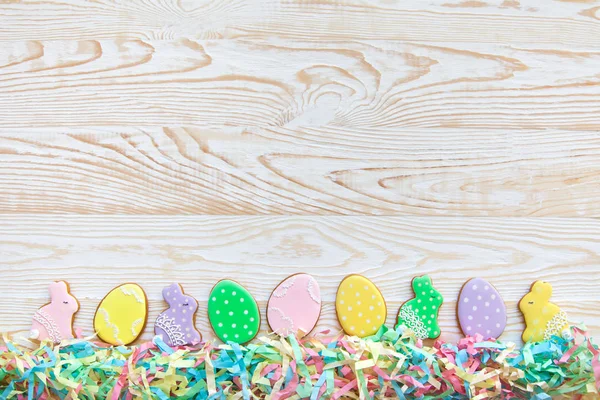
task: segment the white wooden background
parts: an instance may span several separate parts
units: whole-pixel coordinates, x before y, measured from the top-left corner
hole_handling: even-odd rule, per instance
[[[376,282],[387,301],[390,326],[400,305],[411,297],[410,280],[416,274],[430,274],[447,301],[441,311],[442,338],[452,340],[459,336],[454,305],[463,282],[476,275],[490,280],[503,295],[509,309],[509,325],[503,339],[518,341],[524,323],[516,305],[535,279],[546,279],[556,288],[553,300],[567,311],[572,322],[585,322],[593,334],[600,334],[600,64],[600,1],[578,0],[369,0],[320,1],[164,0],[0,1],[0,282],[0,330],[22,334],[28,330],[32,313],[47,300],[47,286],[52,280],[67,279],[82,305],[75,324],[91,334],[94,309],[110,288],[127,281],[139,282],[150,298],[150,321],[143,338],[150,338],[154,317],[165,307],[160,296],[163,285],[177,281],[201,302],[197,323],[205,338],[212,337],[206,318],[206,301],[210,288],[220,278],[234,278],[252,290],[263,310],[271,290],[290,273],[309,272],[319,280],[325,300],[319,328],[339,330],[333,305],[336,286],[346,274],[361,273]]]

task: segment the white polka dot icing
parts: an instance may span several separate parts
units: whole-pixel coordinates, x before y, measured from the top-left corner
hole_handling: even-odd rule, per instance
[[[413,331],[416,336],[423,339],[428,338],[433,339],[439,337],[441,332],[438,322],[438,312],[444,300],[442,295],[435,288],[430,277],[426,275],[419,277],[415,277],[412,282],[412,286],[415,297],[402,305],[398,313],[396,328],[403,326]]]
[[[473,278],[465,283],[459,296],[457,311],[458,320],[462,330],[465,335],[472,336],[479,334],[486,338],[498,338],[503,332],[505,328],[507,320],[507,314],[505,305],[499,292],[488,282],[481,278]]]
[[[552,287],[550,283],[542,281],[536,281],[532,286],[529,292],[519,301],[519,307],[525,319],[526,328],[523,333],[522,337],[525,342],[533,341],[536,342],[544,340],[548,340],[553,336],[557,336],[568,337],[570,334],[569,323],[565,312],[560,309],[560,307],[550,301],[552,293]]]
[[[199,306],[195,298],[184,293],[182,287],[178,284],[173,284],[163,289],[163,297],[170,307],[160,314],[155,323],[155,334],[161,336],[165,342],[170,346],[176,346],[198,344],[201,340],[201,335],[194,325],[194,314]]]
[[[344,331],[349,335],[361,337],[371,336],[376,333],[385,322],[387,315],[387,311],[384,299],[380,291],[371,281],[364,277],[359,275],[350,275],[343,280],[339,285],[336,297],[336,310],[339,321]]]
[[[255,300],[249,292],[242,286],[236,282],[229,280],[220,280],[213,288],[209,296],[208,309],[209,321],[216,335],[224,342],[230,341],[242,344],[252,340],[258,332],[260,327],[260,314],[258,306]]]

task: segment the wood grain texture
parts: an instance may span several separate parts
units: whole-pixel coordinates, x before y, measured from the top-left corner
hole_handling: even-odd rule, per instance
[[[437,44],[382,41],[303,42],[299,41],[181,40],[120,40],[55,41],[27,41],[5,42],[0,49],[0,119],[4,127],[26,128],[50,126],[198,126],[285,127],[339,125],[367,130],[376,127],[518,129],[600,130],[600,50],[532,45],[513,46],[472,43]]]
[[[0,326],[11,331],[25,332],[29,327],[31,313],[47,300],[47,283],[57,279],[68,279],[74,294],[80,298],[83,307],[75,321],[90,334],[93,313],[99,301],[114,286],[126,281],[137,281],[146,289],[150,300],[151,322],[164,307],[160,291],[168,282],[181,282],[186,291],[200,300],[198,324],[206,338],[212,337],[205,318],[207,296],[214,283],[221,278],[230,277],[245,285],[258,300],[263,310],[271,291],[288,275],[301,271],[313,274],[320,283],[324,305],[319,329],[338,329],[333,304],[337,286],[344,276],[353,273],[365,274],[380,288],[388,304],[388,324],[392,324],[399,305],[411,297],[410,280],[416,274],[431,274],[436,286],[448,301],[441,311],[441,324],[445,340],[458,338],[455,313],[455,302],[463,282],[474,276],[486,278],[495,285],[507,303],[510,321],[504,339],[518,341],[523,322],[515,305],[533,281],[542,277],[554,285],[553,300],[568,312],[573,322],[585,322],[593,334],[600,334],[600,318],[597,313],[600,257],[600,221],[594,219],[532,218],[510,219],[499,218],[373,217],[185,217],[70,216],[62,217],[39,216],[2,216],[0,222],[4,267],[0,271],[0,280],[10,283],[11,296],[4,296],[0,303]],[[152,328],[151,324],[144,337],[148,339]]]
[[[600,138],[597,132],[544,130],[530,131],[459,129],[404,129],[382,128],[363,129],[326,125],[321,127],[271,128],[196,128],[190,127],[138,128],[128,127],[0,129],[0,207],[4,213],[153,214],[178,214],[247,215],[251,214],[364,215],[533,216],[600,217]]]
[[[0,10],[0,41],[28,39],[169,39],[185,37],[194,39],[287,37],[328,41],[338,39],[383,39],[387,40],[495,43],[559,43],[567,45],[597,45],[600,34],[600,3],[596,0],[562,0],[432,0],[424,1],[370,0],[292,0],[288,1],[262,0],[151,0],[99,0],[91,2],[82,0],[59,1],[55,0],[13,1],[3,1]]]

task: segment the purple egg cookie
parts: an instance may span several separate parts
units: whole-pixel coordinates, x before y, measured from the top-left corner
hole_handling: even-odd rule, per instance
[[[458,299],[457,313],[461,329],[466,336],[473,336],[479,334],[486,338],[498,338],[503,332],[505,328],[507,320],[507,314],[505,305],[502,298],[499,293],[490,283],[483,279],[479,278],[473,278],[464,284]]]
[[[173,284],[164,288],[162,292],[164,300],[169,304],[169,308],[161,313],[156,320],[154,330],[156,335],[161,336],[164,342],[170,346],[194,345],[201,341],[201,334],[195,327],[195,316],[198,306],[197,300],[190,296],[185,294],[179,284]]]

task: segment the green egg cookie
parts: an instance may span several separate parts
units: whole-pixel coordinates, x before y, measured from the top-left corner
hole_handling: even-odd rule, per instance
[[[441,332],[438,322],[438,313],[443,301],[442,295],[434,288],[430,277],[426,275],[419,277],[415,277],[412,282],[412,287],[415,294],[415,298],[404,303],[399,310],[396,328],[400,326],[405,326],[414,332],[416,336],[422,339],[430,338],[434,339],[440,336]]]
[[[252,295],[242,286],[236,282],[229,280],[220,280],[213,288],[210,294],[208,304],[208,309],[209,321],[216,335],[224,342],[235,342],[241,344],[245,343],[253,339],[256,335],[260,327],[260,314],[258,306]]]

